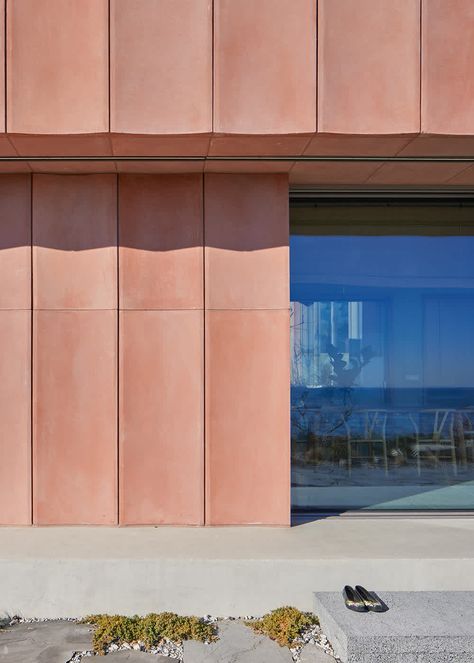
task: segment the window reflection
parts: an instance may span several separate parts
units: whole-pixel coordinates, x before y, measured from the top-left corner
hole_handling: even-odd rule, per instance
[[[423,227],[379,234],[376,227],[372,232],[343,234],[335,225],[333,234],[318,234],[317,222],[291,236],[291,409],[293,506],[297,509],[469,509],[474,507],[474,291],[474,236],[468,230],[455,226],[450,235],[425,223]]]

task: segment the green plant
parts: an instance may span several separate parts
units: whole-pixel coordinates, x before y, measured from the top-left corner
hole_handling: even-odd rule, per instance
[[[302,612],[294,607],[286,606],[272,611],[263,616],[261,619],[244,622],[257,633],[266,635],[277,642],[282,646],[290,647],[297,639],[306,628],[318,624],[318,618],[310,613]]]
[[[174,613],[165,612],[160,614],[151,613],[144,617],[135,616],[129,617],[118,615],[91,615],[82,620],[82,623],[87,623],[94,626],[93,644],[95,651],[99,654],[105,654],[108,646],[113,643],[120,645],[124,643],[143,642],[147,649],[158,644],[165,638],[178,644],[185,640],[212,641],[216,639],[216,634],[213,626],[204,622],[197,617],[181,616]]]

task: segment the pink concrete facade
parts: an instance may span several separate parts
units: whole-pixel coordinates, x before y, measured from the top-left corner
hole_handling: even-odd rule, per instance
[[[0,275],[3,286],[0,295],[0,337],[3,350],[0,357],[0,459],[0,523],[10,525],[31,523],[31,184],[29,176],[15,175],[0,176]]]
[[[5,19],[0,26],[0,160],[0,189],[0,340],[0,525],[221,525],[244,524],[288,525],[290,518],[288,187],[473,186],[474,166],[469,162],[387,162],[383,157],[470,156],[474,155],[474,8],[468,0],[159,0],[0,0]],[[303,160],[317,156],[374,157],[369,161],[316,162]]]
[[[288,184],[286,175],[37,174],[0,176],[2,231],[0,268],[5,286],[0,297],[0,334],[6,351],[1,356],[1,495],[0,524],[141,525],[289,524],[289,428]]]
[[[177,524],[200,525],[204,523],[204,372],[203,192],[203,175],[124,175],[119,177],[119,216],[120,384],[119,439],[120,461],[120,517],[123,524]]]
[[[287,179],[285,175],[244,175],[210,174],[205,177],[205,239],[206,373],[206,523],[219,525],[245,522],[255,524],[288,524],[290,511],[289,422],[289,235]]]
[[[53,172],[288,172],[290,185],[322,185],[344,181],[346,164],[328,166],[329,171],[297,162],[290,157],[335,155],[344,156],[451,156],[472,154],[474,143],[472,72],[474,20],[471,0],[408,0],[400,4],[384,0],[238,0],[161,0],[2,0],[7,19],[0,29],[0,78],[6,73],[5,85],[0,85],[0,154],[6,156],[111,156],[111,160],[98,164],[72,161],[54,165]],[[361,184],[410,184],[410,173],[375,164],[358,175]],[[151,164],[125,163],[114,159],[127,156],[201,157],[200,161],[184,163],[178,160]],[[438,170],[435,180],[441,184],[464,182],[465,163]],[[52,172],[50,163],[26,162],[0,165],[2,172]],[[238,160],[239,156],[289,156],[286,161],[246,164]],[[417,167],[417,181],[428,185],[434,183],[431,170]],[[224,163],[206,162],[206,157],[236,157]]]

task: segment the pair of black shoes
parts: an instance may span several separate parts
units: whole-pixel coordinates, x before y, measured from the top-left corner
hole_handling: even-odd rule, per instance
[[[351,610],[358,612],[384,612],[388,610],[387,606],[374,592],[370,592],[360,585],[356,585],[355,588],[347,585],[344,587],[343,594],[346,607]]]

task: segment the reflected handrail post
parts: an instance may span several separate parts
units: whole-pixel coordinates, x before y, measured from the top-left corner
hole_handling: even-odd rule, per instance
[[[454,437],[454,411],[450,409],[424,409],[417,412],[420,417],[427,415],[433,418],[433,425],[430,436],[420,435],[420,430],[419,426],[415,424],[416,436],[416,441],[413,447],[417,460],[417,468],[418,476],[421,476],[421,453],[426,452],[435,453],[435,457],[438,461],[440,452],[446,449],[450,449],[451,455],[453,474],[457,476],[457,468],[456,447]],[[443,436],[448,420],[448,436]]]

